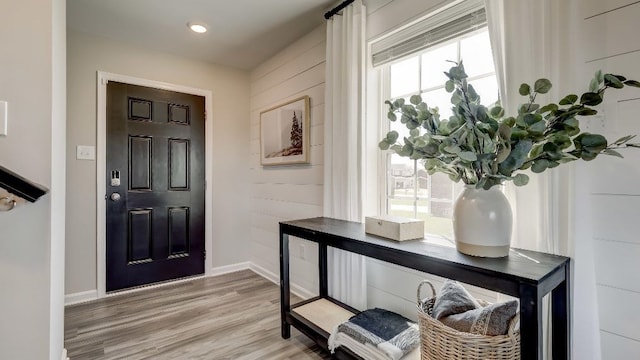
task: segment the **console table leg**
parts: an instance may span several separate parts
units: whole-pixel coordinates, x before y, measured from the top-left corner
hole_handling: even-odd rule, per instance
[[[543,360],[543,351],[542,334],[543,330],[542,319],[542,300],[537,288],[535,286],[520,284],[520,321],[521,343],[521,360]]]
[[[281,334],[282,338],[287,339],[291,337],[291,325],[287,323],[286,318],[291,309],[290,302],[290,290],[289,267],[289,236],[280,231],[280,292],[281,302],[280,300],[281,308]]]
[[[328,280],[327,259],[328,255],[327,250],[327,244],[318,244],[319,254],[318,258],[319,270],[319,295],[324,298],[328,296]]]
[[[570,293],[570,267],[568,263],[565,267],[565,281],[560,284],[551,292],[552,304],[552,354],[554,360],[566,360],[571,358],[570,340]]]

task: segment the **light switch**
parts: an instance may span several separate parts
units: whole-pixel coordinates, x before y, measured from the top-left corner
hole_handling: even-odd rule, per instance
[[[8,124],[8,103],[5,101],[0,101],[0,136],[7,136]]]
[[[78,145],[77,148],[76,154],[76,158],[79,160],[95,160],[95,148],[94,146],[90,146]]]

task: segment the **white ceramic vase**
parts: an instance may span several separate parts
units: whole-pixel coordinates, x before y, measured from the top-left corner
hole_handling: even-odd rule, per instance
[[[501,190],[501,186],[493,186],[488,190],[476,189],[474,185],[465,185],[464,189],[455,202],[453,213],[454,234],[458,251],[465,254],[482,257],[501,257],[508,256],[510,245],[513,217],[510,204]]]

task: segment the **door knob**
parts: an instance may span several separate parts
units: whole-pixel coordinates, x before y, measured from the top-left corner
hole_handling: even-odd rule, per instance
[[[112,201],[119,201],[121,197],[121,195],[120,194],[116,192],[117,193],[112,193],[110,197]]]

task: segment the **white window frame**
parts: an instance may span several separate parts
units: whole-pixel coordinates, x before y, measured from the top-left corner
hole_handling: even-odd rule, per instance
[[[444,79],[441,85],[435,86],[428,88],[422,88],[422,55],[437,48],[449,45],[453,43],[457,43],[457,59],[451,59],[456,61],[460,61],[461,52],[460,45],[462,40],[476,35],[483,32],[488,31],[486,26],[453,39],[422,50],[418,53],[412,54],[383,65],[377,69],[380,101],[379,115],[380,131],[380,139],[390,130],[390,123],[386,115],[388,111],[388,105],[384,104],[384,100],[391,99],[391,65],[401,62],[412,57],[419,56],[418,76],[419,80],[418,95],[443,88],[444,88]],[[392,153],[388,151],[379,151],[378,159],[379,169],[379,181],[378,193],[379,213],[385,215],[389,214],[390,190],[391,183],[389,172],[388,173]],[[418,218],[418,202],[422,200],[427,202],[427,211],[431,213],[431,204],[435,200],[431,198],[431,175],[427,179],[427,198],[420,198],[418,195],[418,189],[419,183],[418,170],[421,166],[417,160],[414,163],[414,188],[413,209],[414,217]],[[494,71],[469,77],[469,82],[493,76],[495,76],[495,68]],[[436,202],[454,202],[456,194],[456,183],[452,188],[451,199],[435,199]],[[413,93],[403,94],[395,98],[406,98],[417,93]],[[425,231],[429,234],[429,225],[425,224]]]

